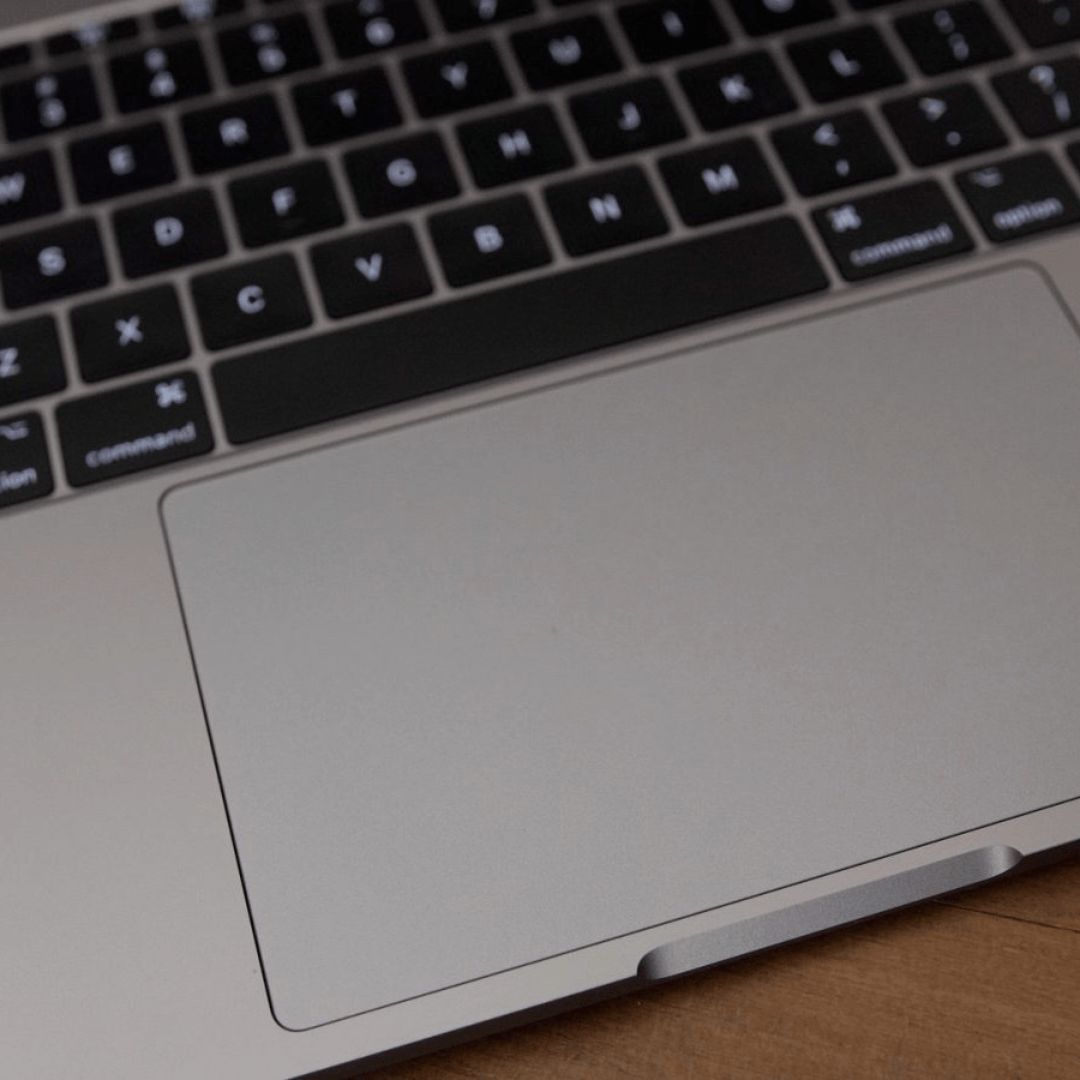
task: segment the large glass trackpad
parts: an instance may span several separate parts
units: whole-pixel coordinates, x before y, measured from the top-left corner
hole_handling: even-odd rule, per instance
[[[1080,351],[1074,330],[1036,272],[1017,268],[549,389],[174,490],[163,504],[167,532],[274,1011],[286,1027],[305,1028],[537,960],[1080,795]]]

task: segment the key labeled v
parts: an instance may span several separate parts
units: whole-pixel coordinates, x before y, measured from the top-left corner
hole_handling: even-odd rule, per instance
[[[374,253],[369,257],[358,257],[354,264],[358,272],[370,283],[378,282],[381,278],[383,267],[383,258],[381,253]]]

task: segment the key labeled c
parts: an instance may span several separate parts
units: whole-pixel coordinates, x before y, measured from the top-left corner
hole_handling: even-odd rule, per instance
[[[257,285],[249,285],[241,289],[237,295],[237,305],[241,312],[248,315],[255,315],[265,310],[266,302],[263,289]]]

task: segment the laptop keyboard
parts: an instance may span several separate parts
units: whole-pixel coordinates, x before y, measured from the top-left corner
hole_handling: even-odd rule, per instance
[[[959,0],[627,0],[192,0],[146,14],[78,24],[43,38],[0,45],[0,294],[0,509],[522,369],[989,247],[1080,221],[1080,144],[1068,140],[1080,121],[1080,0]]]

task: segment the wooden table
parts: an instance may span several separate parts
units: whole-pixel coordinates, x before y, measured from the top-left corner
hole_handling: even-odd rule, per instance
[[[1009,1077],[1042,1080],[1080,1080],[1080,864],[1069,863],[963,894],[609,1003],[602,1004],[378,1072],[378,1080],[621,1080],[628,1078],[813,1080],[817,1078],[912,1080]]]

